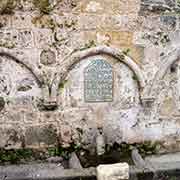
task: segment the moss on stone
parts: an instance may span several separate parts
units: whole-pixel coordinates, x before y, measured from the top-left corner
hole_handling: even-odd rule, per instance
[[[69,159],[71,153],[73,152],[77,152],[81,150],[81,146],[74,143],[71,143],[69,147],[65,148],[61,146],[56,147],[52,147],[48,148],[48,152],[49,156],[60,156],[67,160],[68,159]]]
[[[2,111],[4,109],[5,105],[5,101],[3,97],[0,97],[0,111]]]
[[[85,50],[89,48],[97,46],[96,45],[96,44],[94,40],[90,40],[89,42],[84,45],[84,46],[79,49],[81,51]]]
[[[56,23],[53,18],[50,17],[50,15],[39,15],[41,16],[37,16],[32,19],[32,23],[36,26],[40,28],[48,28],[54,30],[56,26]]]
[[[10,49],[14,48],[15,46],[14,42],[8,41],[10,42],[1,42],[0,40],[0,47],[2,47]]]
[[[176,0],[177,4],[179,5],[180,4],[180,0]]]
[[[159,149],[159,143],[157,142],[146,141],[142,143],[137,143],[129,144],[125,143],[117,144],[119,143],[114,143],[113,146],[108,146],[107,144],[107,148],[106,150],[107,152],[111,150],[111,149],[115,150],[119,150],[121,152],[125,155],[127,155],[131,156],[131,152],[133,148],[137,148],[142,156],[150,155],[155,154],[157,154]]]
[[[52,11],[52,8],[50,3],[49,0],[33,0],[33,3],[35,6],[36,7],[43,13],[48,14]]]
[[[47,160],[47,158],[58,156],[63,158],[64,160],[68,160],[72,152],[76,152],[80,150],[80,147],[73,143],[67,148],[65,148],[59,145],[60,146],[53,146],[46,149],[12,149],[8,150],[4,149],[0,149],[0,163],[3,164],[23,164],[29,162],[42,161],[42,162]]]
[[[31,146],[42,143],[46,145],[44,146],[53,146],[57,144],[57,139],[56,126],[55,128],[52,124],[48,124],[50,125],[40,126],[28,127],[26,130],[25,134],[25,138],[26,144]],[[50,118],[49,116],[48,118]]]
[[[166,33],[162,31],[157,31],[159,32],[154,32],[150,34],[149,33],[145,33],[142,37],[142,39],[148,40],[156,46],[162,45],[164,47],[166,46],[169,41],[170,43],[170,39],[169,34]]]
[[[118,54],[117,53],[117,58],[121,60],[124,60],[125,59],[125,55],[122,53]]]
[[[38,161],[43,161],[47,159],[49,157],[60,156],[64,153],[60,153],[60,151],[59,147],[50,147],[52,148],[45,149],[41,149],[37,150],[33,149],[12,149],[8,150],[4,149],[0,149],[0,163],[3,164],[21,164],[29,162]],[[65,151],[67,150],[62,150]],[[68,153],[67,151],[66,153]]]
[[[8,150],[0,149],[0,162],[3,163],[8,162],[12,164],[15,164],[21,161],[22,160],[29,160],[31,159],[33,155],[33,151],[29,149],[25,149],[13,150]]]
[[[133,80],[138,81],[138,78],[136,74],[134,73],[132,77]]]
[[[66,20],[64,23],[64,26],[68,28],[74,27],[76,25],[76,21],[72,20],[71,21],[69,20],[70,21]]]
[[[65,85],[65,84],[69,81],[66,80],[62,81],[59,85],[59,90],[62,91],[64,89]]]
[[[0,0],[0,14],[10,14],[14,12],[12,11],[16,8],[17,2],[17,0]]]
[[[128,48],[124,50],[123,51],[124,56],[125,55],[129,55],[129,54],[131,50]]]
[[[137,148],[143,157],[147,155],[158,154],[159,144],[158,142],[154,142],[146,141],[147,142],[130,144],[124,143],[119,144],[114,142],[113,146],[107,145],[106,146],[106,153],[101,157],[96,156],[96,154],[92,154],[93,151],[91,150],[84,149],[81,144],[71,143],[69,147],[65,148],[61,146],[61,144],[49,147],[50,148],[45,149],[41,149],[37,150],[33,149],[26,149],[10,150],[0,149],[0,163],[5,163],[14,164],[25,163],[39,160],[44,161],[48,159],[46,158],[58,156],[63,158],[64,160],[68,160],[72,152],[76,152],[85,167],[95,166],[102,161],[103,162],[107,161],[105,162],[113,163],[114,160],[118,162],[119,162],[120,159],[124,161],[126,161],[131,164],[131,152],[133,148]],[[83,152],[83,155],[80,154]],[[116,159],[112,159],[112,157],[114,158]]]

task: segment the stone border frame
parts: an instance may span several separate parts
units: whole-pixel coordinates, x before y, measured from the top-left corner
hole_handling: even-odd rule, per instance
[[[162,61],[159,66],[159,70],[156,73],[151,86],[150,85],[147,91],[147,95],[150,99],[151,98],[155,100],[156,99],[158,95],[157,93],[158,83],[163,79],[166,74],[168,70],[171,66],[172,65],[180,58],[180,47],[174,49],[164,57],[163,57]]]
[[[145,81],[144,77],[143,72],[137,63],[131,58],[125,55],[121,50],[107,46],[96,46],[98,47],[93,47],[85,50],[76,52],[72,54],[64,60],[62,64],[58,66],[58,73],[55,80],[52,88],[53,96],[54,97],[56,97],[58,92],[58,88],[61,83],[63,83],[69,72],[74,66],[76,64],[82,60],[87,58],[87,57],[104,54],[108,55],[114,58],[128,66],[134,73],[136,75],[139,87],[140,96],[140,100],[144,90],[145,85]]]

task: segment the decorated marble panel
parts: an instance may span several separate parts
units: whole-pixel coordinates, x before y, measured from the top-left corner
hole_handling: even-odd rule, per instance
[[[97,59],[88,65],[84,72],[84,94],[85,102],[111,102],[113,99],[113,73],[111,65],[105,61],[101,59]]]

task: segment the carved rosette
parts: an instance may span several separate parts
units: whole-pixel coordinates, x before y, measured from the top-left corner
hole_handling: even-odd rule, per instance
[[[41,52],[40,59],[40,63],[46,66],[51,65],[56,63],[56,56],[55,52],[54,52],[50,50],[44,50]]]

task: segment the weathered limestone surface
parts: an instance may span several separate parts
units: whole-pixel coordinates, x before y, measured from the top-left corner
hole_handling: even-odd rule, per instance
[[[96,147],[95,141],[99,128],[103,129],[103,134],[108,144],[125,142],[129,143],[149,141],[160,141],[164,151],[174,151],[180,149],[180,70],[179,60],[180,54],[179,1],[169,0],[130,0],[126,1],[112,0],[72,0],[52,1],[49,7],[36,7],[32,0],[18,1],[17,4],[0,4],[0,125],[0,147],[9,148],[20,148],[24,147],[39,148],[53,146],[60,144],[64,147],[68,147],[72,143],[91,149]],[[112,101],[87,102],[84,96],[84,71],[91,63],[98,59],[105,61],[112,67],[113,76]],[[45,14],[40,11],[49,11]],[[8,8],[8,12],[3,9]]]
[[[97,168],[97,179],[100,180],[128,180],[129,178],[129,165],[126,163],[118,163],[120,164],[106,165],[99,165]]]
[[[73,153],[72,152],[71,157],[69,161],[69,165],[70,169],[83,169],[83,168],[76,154],[77,153]]]
[[[89,178],[95,178],[96,176],[96,169],[94,168],[78,169],[63,169],[63,167],[56,163],[56,164],[49,163],[47,164],[43,164],[23,165],[0,166],[0,178],[2,179],[6,178],[12,180],[28,179],[26,180],[36,179],[43,180],[48,178],[53,180],[54,179],[63,179],[82,178],[86,177]]]

